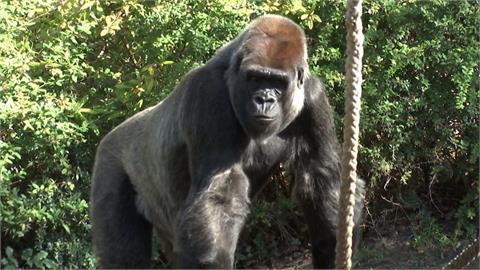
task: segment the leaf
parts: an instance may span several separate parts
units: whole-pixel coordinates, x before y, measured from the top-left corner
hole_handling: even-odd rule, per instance
[[[47,269],[58,268],[57,264],[52,260],[48,259],[45,259],[43,262],[44,265]]]
[[[139,110],[143,105],[143,99],[141,99],[136,103],[136,106]]]
[[[111,27],[110,26],[112,23],[112,19],[113,15],[108,15],[110,16],[106,16],[105,19],[105,20],[107,27]]]
[[[48,253],[47,252],[42,250],[43,251],[39,251],[35,256],[34,259],[37,260],[41,260],[45,259],[48,255]]]
[[[48,253],[42,250],[42,251],[39,252],[34,256],[33,261],[34,266],[38,268],[42,268],[43,264],[43,260],[47,257]]]
[[[87,1],[81,6],[80,10],[83,10],[88,9],[94,5],[96,1]]]
[[[8,246],[7,248],[6,246],[6,251],[5,251],[8,258],[13,258],[13,250],[12,248]]]
[[[79,111],[81,113],[91,113],[92,111],[92,109],[88,108],[80,108]]]
[[[313,27],[313,23],[310,19],[308,22],[307,20],[307,27],[310,29],[314,28]]]
[[[67,234],[71,234],[71,232],[69,226],[66,224],[62,224],[62,226],[65,230],[67,233]]]
[[[126,16],[128,16],[130,12],[129,9],[130,11],[130,6],[129,5],[125,5],[124,7],[123,5],[123,10]]]

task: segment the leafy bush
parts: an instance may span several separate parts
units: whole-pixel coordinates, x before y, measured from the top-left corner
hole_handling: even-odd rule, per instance
[[[0,162],[2,241],[2,266],[9,268],[27,267],[32,268],[56,268],[60,267],[85,268],[93,266],[93,260],[90,254],[83,252],[91,246],[84,240],[89,238],[87,193],[88,187],[87,169],[91,161],[85,151],[86,133],[89,129],[89,123],[82,113],[82,102],[75,97],[73,82],[83,75],[77,54],[66,47],[54,44],[54,40],[38,43],[36,29],[47,19],[37,19],[36,12],[42,13],[47,8],[37,3],[16,6],[1,2],[0,7],[0,28],[5,29],[0,35],[0,45],[2,49],[0,63],[0,116],[1,138],[0,144],[1,158]]]
[[[88,193],[95,146],[103,134],[131,114],[157,102],[170,92],[183,74],[212,55],[217,47],[231,39],[248,20],[249,9],[237,9],[235,3],[192,1],[183,1],[177,4],[128,1],[124,3],[113,1],[41,1],[1,2],[0,5],[0,38],[0,92],[1,161],[0,168],[2,187],[0,191],[2,219],[2,267],[11,268],[90,268],[94,266],[90,240],[90,227],[88,219]],[[228,18],[211,25],[213,15]]]
[[[362,128],[361,173],[371,180],[370,185],[376,193],[384,190],[400,196],[405,189],[414,190],[418,197],[435,209],[442,218],[462,203],[462,198],[471,197],[469,193],[478,194],[478,162],[479,152],[478,129],[479,119],[478,108],[479,104],[478,77],[479,44],[476,23],[476,10],[472,1],[414,1],[410,4],[401,5],[386,1],[385,3],[369,3],[365,9],[366,38],[364,99]],[[478,203],[469,200],[468,205],[478,213]],[[469,216],[473,224],[479,218],[477,214]]]

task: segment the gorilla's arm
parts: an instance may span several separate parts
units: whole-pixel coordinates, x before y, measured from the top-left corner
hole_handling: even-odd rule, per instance
[[[178,248],[179,247],[179,268],[222,268],[226,266],[233,267],[233,256],[238,236],[248,211],[249,198],[248,200],[249,181],[241,166],[241,158],[247,144],[248,140],[238,123],[229,102],[228,91],[224,82],[218,75],[221,71],[216,65],[194,71],[187,79],[190,93],[184,100],[182,106],[189,109],[189,114],[184,116],[181,120],[181,128],[187,144],[191,179],[189,195],[183,207],[180,211]]]
[[[299,140],[295,146],[296,155],[292,163],[296,184],[296,195],[303,210],[309,228],[312,244],[313,268],[334,268],[337,221],[337,216],[341,181],[340,176],[340,162],[339,151],[335,133],[331,109],[322,84],[318,78],[312,76],[306,81],[305,90],[306,94],[304,108],[302,112],[292,125],[296,133],[295,137]],[[358,224],[362,207],[360,200],[363,196],[363,181],[359,180],[356,197],[357,201],[355,212],[355,223]]]

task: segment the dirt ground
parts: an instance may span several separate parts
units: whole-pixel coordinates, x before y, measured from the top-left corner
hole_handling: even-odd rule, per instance
[[[382,235],[370,233],[363,236],[363,240],[360,246],[357,254],[353,262],[353,268],[358,269],[440,269],[444,266],[462,250],[469,242],[466,240],[449,249],[431,249],[419,250],[414,248],[411,242],[412,237],[408,228],[396,228],[396,231],[387,235]],[[291,252],[278,260],[271,268],[280,269],[311,269],[311,259],[308,250]],[[480,263],[478,258],[466,268],[470,269],[480,269]]]

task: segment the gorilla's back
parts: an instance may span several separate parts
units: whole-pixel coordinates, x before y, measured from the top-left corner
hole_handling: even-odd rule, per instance
[[[136,204],[138,211],[144,215],[151,223],[155,225],[160,235],[174,236],[173,226],[175,226],[177,212],[188,193],[190,181],[186,146],[179,135],[174,132],[179,129],[172,125],[178,125],[178,121],[171,121],[177,117],[178,98],[173,98],[180,93],[174,92],[162,102],[138,113],[129,118],[113,130],[102,140],[103,144],[110,145],[110,151],[121,161],[129,178],[137,193]],[[172,243],[173,237],[163,240]],[[171,179],[173,174],[175,179]]]

